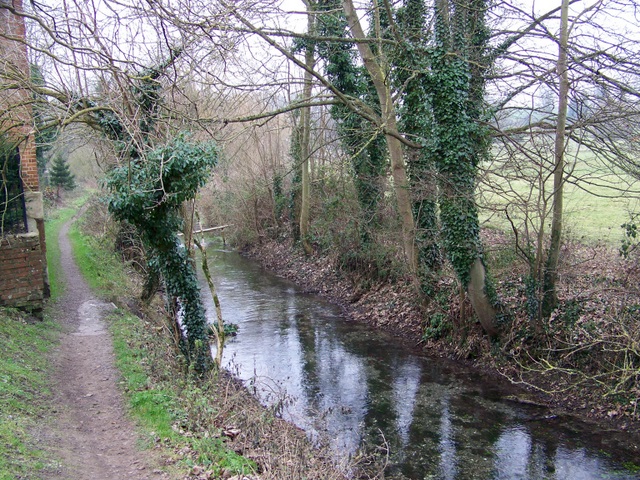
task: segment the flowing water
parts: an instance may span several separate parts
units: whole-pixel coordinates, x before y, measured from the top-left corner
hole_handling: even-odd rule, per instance
[[[209,254],[225,322],[238,324],[238,335],[229,339],[224,351],[224,363],[252,388],[262,401],[305,430],[312,439],[329,445],[338,461],[346,463],[363,444],[369,447],[383,445],[389,452],[388,478],[431,479],[639,479],[640,453],[619,434],[612,432],[599,432],[596,428],[563,418],[553,418],[545,408],[519,404],[509,399],[509,388],[452,362],[420,356],[396,339],[359,324],[345,320],[339,308],[314,295],[304,293],[293,284],[275,276],[237,254],[210,247]],[[214,311],[210,302],[206,308],[212,316]]]

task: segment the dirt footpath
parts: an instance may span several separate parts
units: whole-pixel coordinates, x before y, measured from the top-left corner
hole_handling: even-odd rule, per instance
[[[84,479],[165,479],[169,477],[158,469],[153,453],[139,451],[134,426],[127,417],[122,395],[117,386],[118,374],[114,366],[114,357],[111,340],[101,316],[114,307],[95,298],[80,273],[73,259],[67,233],[70,221],[61,230],[59,239],[65,287],[64,294],[54,307],[56,319],[64,329],[59,350],[55,356],[54,397],[52,430],[46,434],[45,442],[63,464],[46,478],[75,480]]]

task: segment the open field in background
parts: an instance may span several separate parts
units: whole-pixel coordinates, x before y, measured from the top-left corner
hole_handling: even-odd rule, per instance
[[[591,155],[573,153],[573,158],[569,158],[566,172],[571,172],[565,184],[564,209],[565,213],[564,230],[565,236],[589,244],[602,243],[615,247],[619,245],[623,237],[622,224],[629,221],[631,213],[640,212],[640,181],[620,170],[602,164]],[[517,207],[526,199],[529,205],[529,212],[533,214],[538,211],[536,205],[539,200],[539,189],[534,169],[529,166],[517,170],[510,165],[496,161],[488,169],[478,186],[478,201],[480,208],[480,219],[483,226],[511,232],[511,227],[504,211],[507,207],[514,222],[522,222],[524,217],[523,211]],[[545,186],[549,212],[551,208],[551,195],[553,191],[553,178],[549,168],[546,172],[548,177]],[[549,213],[545,229],[549,232],[551,217]]]

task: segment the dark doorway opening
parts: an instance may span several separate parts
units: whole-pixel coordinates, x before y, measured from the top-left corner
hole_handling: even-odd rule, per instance
[[[20,157],[18,149],[16,148],[0,155],[0,232],[2,236],[12,234],[27,233],[27,220],[23,186],[22,180],[20,176]]]

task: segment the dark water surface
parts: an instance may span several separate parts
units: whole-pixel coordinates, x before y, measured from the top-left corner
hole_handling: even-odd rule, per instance
[[[225,321],[239,325],[238,335],[228,340],[223,362],[254,390],[264,403],[280,410],[283,416],[307,431],[312,439],[328,443],[339,461],[347,463],[364,441],[370,446],[386,442],[390,450],[389,478],[430,479],[640,479],[640,474],[632,470],[633,464],[640,465],[640,458],[623,436],[612,432],[598,432],[596,428],[565,419],[548,419],[546,409],[518,404],[509,400],[505,385],[500,386],[453,362],[418,356],[396,339],[344,319],[339,308],[316,296],[303,293],[293,284],[270,274],[256,264],[232,252],[227,252],[211,247],[209,254]],[[212,316],[214,311],[210,301],[206,308]]]

